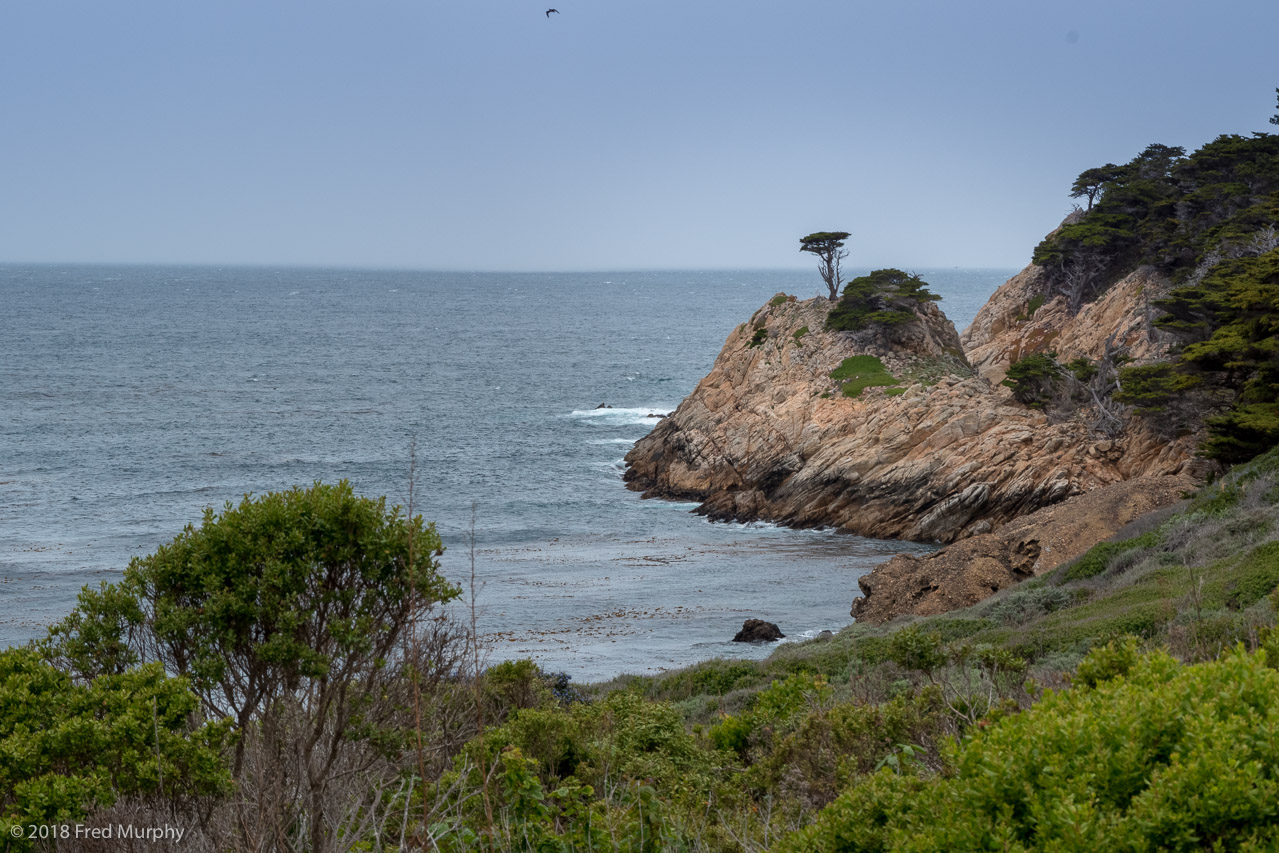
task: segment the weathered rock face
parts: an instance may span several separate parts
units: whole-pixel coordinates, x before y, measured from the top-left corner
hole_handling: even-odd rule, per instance
[[[933,303],[922,304],[911,323],[853,333],[823,331],[831,303],[821,297],[801,302],[774,300],[730,334],[714,366],[690,396],[627,454],[627,484],[648,496],[699,500],[703,513],[724,520],[768,519],[795,526],[832,526],[864,536],[947,542],[982,533],[1065,498],[1136,477],[1186,473],[1191,457],[1191,438],[1168,443],[1134,423],[1116,440],[1092,435],[1083,421],[1051,424],[1043,414],[1015,402],[997,382],[1012,352],[1048,340],[1059,353],[1068,353],[1065,334],[1049,335],[1048,317],[1063,319],[1047,303],[1028,322],[1016,319],[1029,302],[1037,273],[1032,267],[1004,285],[965,335],[972,354],[966,361],[959,336]],[[866,388],[856,399],[843,396],[831,374],[847,357],[875,355],[900,383],[896,389]],[[1134,284],[1092,323],[1131,320]],[[1104,345],[1111,332],[1089,328],[1084,346]]]
[[[1044,300],[1045,284],[1042,268],[1030,266],[1001,286],[983,307],[961,337],[965,354],[975,369],[995,386],[1003,380],[1009,364],[1028,354],[1053,350],[1062,363],[1081,356],[1095,361],[1104,355],[1108,344],[1114,349],[1125,346],[1124,355],[1138,362],[1153,361],[1167,354],[1172,338],[1151,325],[1154,314],[1149,303],[1167,293],[1172,283],[1151,268],[1140,268],[1112,286],[1096,301],[1086,304],[1074,317],[1069,313],[1064,296]]]
[[[1117,532],[1122,526],[1151,511],[1175,503],[1194,482],[1188,475],[1161,477],[1146,477],[1110,484],[1014,520],[993,532],[971,537],[925,557],[898,555],[858,580],[863,597],[853,600],[851,615],[858,620],[878,624],[903,615],[932,615],[973,605],[997,591],[1066,563]]]

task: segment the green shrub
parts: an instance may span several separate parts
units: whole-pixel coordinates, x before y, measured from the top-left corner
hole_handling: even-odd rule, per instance
[[[893,634],[889,642],[889,655],[891,660],[908,670],[930,673],[934,672],[946,663],[947,656],[940,633],[933,631],[926,631],[914,625],[899,630]]]
[[[827,316],[826,329],[837,331],[857,331],[873,324],[894,325],[906,322],[913,317],[915,309],[924,302],[936,301],[941,298],[928,290],[927,285],[919,276],[891,268],[877,270],[848,282],[839,301]]]
[[[1011,363],[1001,384],[1012,389],[1014,398],[1026,405],[1035,408],[1043,408],[1052,396],[1055,386],[1061,375],[1062,367],[1057,363],[1055,352],[1029,354]]]
[[[222,754],[232,739],[230,725],[224,721],[193,725],[190,721],[200,705],[184,679],[169,678],[155,664],[79,684],[41,660],[31,649],[0,650],[0,828],[9,851],[32,849],[26,841],[12,841],[11,827],[78,823],[95,809],[109,807],[121,797],[169,797],[171,804],[228,793],[232,782]]]
[[[1101,683],[1125,676],[1139,661],[1139,641],[1137,637],[1127,636],[1116,639],[1093,651],[1081,662],[1076,671],[1073,683],[1086,687],[1094,687]]]
[[[740,758],[745,758],[750,744],[750,737],[753,730],[753,720],[747,716],[726,715],[720,722],[710,727],[707,733],[710,740],[716,749],[733,752]]]
[[[1265,666],[1265,655],[1237,651],[1217,661],[1187,667],[1159,652],[1132,661],[1125,677],[1097,681],[1093,688],[1047,693],[1031,710],[999,720],[956,747],[948,757],[952,773],[923,781],[881,772],[854,785],[819,815],[815,824],[777,847],[784,851],[1055,849],[1126,850],[1273,849],[1279,842],[1279,672]]]
[[[545,676],[535,662],[527,659],[505,661],[491,667],[484,672],[483,683],[485,692],[494,712],[499,718],[510,710],[533,708],[546,704],[551,700],[551,691]]]
[[[793,339],[797,345],[801,345],[801,339],[809,332],[809,328],[806,324],[792,334]]]
[[[990,606],[987,613],[988,618],[1006,625],[1021,625],[1038,616],[1058,610],[1074,602],[1073,593],[1063,588],[1049,585],[1017,588]]]
[[[931,748],[920,746],[940,741],[947,725],[937,691],[924,691],[903,696],[878,704],[843,703],[828,707],[820,707],[803,716],[792,729],[760,750],[749,777],[764,790],[784,789],[800,797],[806,804],[820,806],[830,802],[839,790],[883,764],[895,764],[898,771],[923,767],[917,760]],[[909,745],[911,761],[899,758],[903,744]]]
[[[748,344],[748,348],[756,348],[763,345],[768,339],[768,333],[766,328],[761,327],[756,329],[751,340]]]
[[[788,296],[783,293],[779,293],[769,301],[768,306],[775,307],[785,304],[788,300]]]

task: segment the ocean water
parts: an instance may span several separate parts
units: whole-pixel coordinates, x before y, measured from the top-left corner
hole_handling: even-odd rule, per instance
[[[361,493],[407,502],[411,443],[416,447],[417,509],[437,524],[447,548],[442,569],[455,582],[468,577],[474,556],[481,628],[489,637],[492,658],[529,657],[582,681],[659,670],[715,656],[761,656],[770,649],[728,642],[746,617],[769,618],[793,639],[846,625],[857,577],[895,553],[927,547],[772,526],[712,524],[690,513],[691,505],[641,500],[621,485],[622,457],[707,372],[728,333],[777,291],[814,296],[821,284],[812,270],[514,274],[295,269],[0,265],[0,646],[26,642],[69,611],[81,586],[118,578],[132,557],[148,554],[212,507],[255,493],[345,478]],[[920,270],[960,329],[1012,270]]]

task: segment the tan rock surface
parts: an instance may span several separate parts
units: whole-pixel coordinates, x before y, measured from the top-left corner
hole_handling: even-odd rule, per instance
[[[1070,316],[1063,296],[1044,300],[1034,312],[1029,311],[1036,297],[1043,298],[1046,288],[1042,269],[1031,265],[1000,287],[982,308],[961,336],[966,357],[982,376],[996,386],[1003,380],[1009,364],[1028,354],[1054,350],[1062,363],[1081,356],[1094,361],[1105,355],[1107,342],[1113,347],[1126,347],[1124,354],[1137,362],[1154,360],[1166,354],[1172,338],[1152,326],[1150,302],[1167,293],[1171,282],[1150,268],[1142,268],[1121,279],[1095,301],[1084,305],[1077,315]]]
[[[1076,494],[1134,477],[1181,474],[1190,459],[1190,439],[1168,444],[1135,424],[1114,441],[1090,434],[1084,421],[1050,424],[1043,414],[1014,402],[1005,389],[973,371],[962,358],[958,334],[933,303],[922,304],[913,323],[855,333],[823,331],[831,302],[819,298],[766,306],[730,334],[714,366],[690,396],[627,454],[629,486],[650,496],[700,500],[704,514],[727,520],[769,519],[794,526],[832,526],[866,536],[950,542],[988,530]],[[892,396],[882,388],[868,388],[855,398],[843,397],[829,373],[853,355],[875,355],[900,382]],[[968,336],[984,355],[997,352],[1009,335],[1023,336],[1023,330],[994,309],[974,322]],[[1032,269],[1000,288],[1005,303],[1034,285]],[[761,345],[751,345],[759,328],[766,332]],[[997,365],[999,356],[988,355],[985,367]]]
[[[1184,476],[1149,477],[1109,484],[1010,522],[995,532],[973,536],[928,556],[897,555],[858,580],[863,596],[853,601],[851,613],[857,620],[878,624],[903,615],[932,615],[969,606],[1021,580],[1044,573],[1074,559],[1139,516],[1174,503],[1193,485],[1193,478]]]

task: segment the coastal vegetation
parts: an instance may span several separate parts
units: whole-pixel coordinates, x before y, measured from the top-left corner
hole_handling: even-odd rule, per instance
[[[800,251],[812,254],[817,257],[819,274],[827,287],[830,301],[834,302],[838,298],[841,279],[840,265],[842,260],[848,256],[848,251],[842,247],[851,234],[847,232],[816,232],[800,238]]]
[[[826,329],[834,331],[858,331],[872,324],[895,325],[909,321],[914,316],[914,309],[922,302],[937,301],[941,298],[927,289],[927,284],[920,276],[889,268],[874,271],[867,275],[852,279],[844,286],[842,296],[826,318]]]
[[[714,660],[679,671],[578,687],[525,661],[473,666],[471,638],[431,609],[455,593],[434,570],[438,541],[421,521],[353,495],[344,483],[245,500],[133,564],[122,583],[84,590],[78,608],[41,643],[0,655],[0,829],[57,823],[180,820],[191,828],[183,849],[218,849],[232,839],[240,849],[375,850],[870,850],[1092,847],[1267,849],[1274,843],[1279,761],[1279,643],[1274,628],[1279,579],[1279,452],[1274,449],[1205,488],[1178,509],[1145,517],[1079,559],[965,610],[878,627],[858,624],[823,640],[782,645],[766,661]],[[25,836],[10,849],[42,849]]]
[[[1113,401],[1131,406],[1167,434],[1205,429],[1202,454],[1229,464],[1247,460],[1279,442],[1279,339],[1274,321],[1279,298],[1279,135],[1257,133],[1250,137],[1225,134],[1187,156],[1183,148],[1154,144],[1122,167],[1111,164],[1082,172],[1071,193],[1090,202],[1036,248],[1033,261],[1046,271],[1047,296],[1062,296],[1073,314],[1133,270],[1148,265],[1171,281],[1171,289],[1150,299],[1153,327],[1174,341],[1171,357],[1156,364],[1119,366]]]

